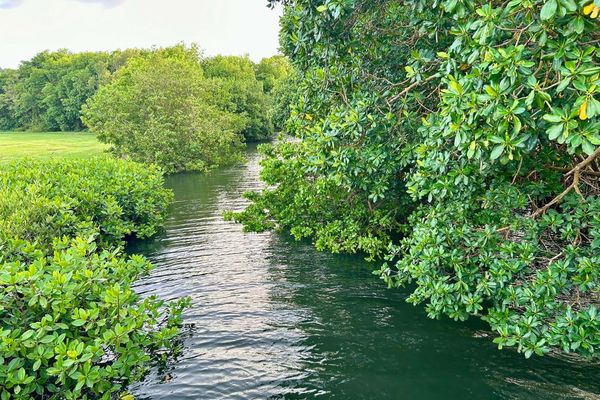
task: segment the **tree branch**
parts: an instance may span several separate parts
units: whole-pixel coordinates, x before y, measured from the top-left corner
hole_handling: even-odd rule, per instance
[[[574,189],[578,194],[582,195],[579,189],[579,183],[581,175],[584,169],[591,165],[600,155],[600,146],[595,152],[579,163],[565,174],[565,177],[573,176],[573,181],[562,193],[555,197],[548,203],[534,212],[531,216],[531,218],[535,218],[542,214],[546,212],[549,208],[558,203],[569,193]]]

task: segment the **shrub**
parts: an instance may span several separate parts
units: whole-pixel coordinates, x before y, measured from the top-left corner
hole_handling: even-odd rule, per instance
[[[141,256],[124,257],[117,251],[99,251],[93,242],[80,239],[55,241],[53,257],[40,255],[48,250],[30,245],[23,246],[13,261],[5,261],[0,270],[0,396],[3,400],[39,398],[48,399],[109,399],[123,391],[128,384],[140,378],[146,371],[151,359],[167,357],[173,349],[172,341],[177,336],[182,312],[188,300],[166,303],[153,297],[141,300],[131,289],[131,283],[151,267]]]
[[[82,118],[91,131],[97,134],[100,141],[113,145],[113,153],[120,157],[128,157],[137,162],[155,163],[169,173],[187,170],[204,170],[240,159],[242,142],[239,132],[243,129],[244,123],[241,117],[223,110],[221,97],[214,94],[222,92],[215,81],[204,78],[197,50],[178,47],[157,50],[131,59],[128,64],[117,72],[111,83],[102,87],[82,108]]]
[[[154,166],[145,166],[128,161],[111,159],[107,157],[88,160],[59,160],[41,161],[27,160],[11,163],[0,168],[0,244],[8,239],[19,239],[39,243],[42,248],[49,248],[54,238],[65,236],[73,237],[79,235],[83,237],[97,234],[100,242],[104,244],[118,244],[125,236],[134,235],[143,238],[153,236],[161,227],[173,194],[162,186],[164,182],[161,170]]]
[[[121,248],[122,239],[129,235],[147,237],[155,234],[163,222],[172,194],[163,187],[162,173],[157,167],[140,165],[129,161],[100,158],[89,160],[20,161],[0,167],[0,308],[0,399],[109,399],[122,392],[128,384],[137,380],[146,372],[152,361],[164,360],[175,351],[182,311],[188,304],[188,299],[167,303],[153,297],[140,299],[131,288],[132,283],[152,267],[142,256],[125,257]]]

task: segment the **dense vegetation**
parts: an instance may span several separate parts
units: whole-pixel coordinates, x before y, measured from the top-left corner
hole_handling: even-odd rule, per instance
[[[274,131],[268,109],[268,97],[263,88],[263,83],[257,79],[254,65],[250,59],[245,57],[225,56],[218,56],[203,61],[202,68],[207,78],[215,84],[222,91],[216,95],[225,100],[223,105],[226,110],[242,118],[241,132],[247,140],[259,140],[269,138]]]
[[[481,315],[496,333],[498,347],[515,346],[527,356],[559,349],[597,358],[600,344],[600,252],[600,181],[600,100],[600,32],[597,19],[600,1],[546,0],[495,2],[449,0],[442,2],[379,0],[286,0],[280,45],[300,74],[292,99],[293,106],[286,130],[298,139],[264,147],[263,176],[270,189],[250,196],[254,203],[235,218],[254,231],[276,227],[288,228],[297,238],[311,237],[319,248],[339,252],[365,252],[369,257],[389,260],[378,273],[391,286],[408,286],[412,292],[407,301],[424,305],[432,318],[446,316],[459,320]]]
[[[28,61],[23,62],[17,70],[0,70],[0,130],[69,131],[78,131],[84,128],[80,116],[81,105],[98,90],[101,85],[108,82],[112,73],[119,69],[130,58],[139,52],[135,50],[121,51],[110,53],[82,53],[74,54],[63,50],[55,52],[42,52]]]
[[[0,168],[0,235],[5,238],[36,242],[44,247],[49,248],[54,238],[97,235],[99,242],[111,245],[118,244],[127,236],[135,235],[141,238],[153,236],[160,228],[164,220],[166,208],[170,204],[172,195],[163,185],[162,173],[154,166],[145,166],[120,160],[99,158],[87,160],[55,160],[41,161],[25,160],[12,163]]]
[[[296,75],[288,60],[285,56],[279,55],[264,59],[255,67],[257,79],[263,83],[264,90],[270,103],[269,108],[270,112],[269,116],[276,131],[279,132],[283,130],[285,122],[289,116],[291,99],[294,93]]]
[[[155,359],[165,359],[174,349],[182,312],[188,300],[167,303],[155,298],[140,299],[131,289],[132,282],[151,268],[150,264],[140,256],[125,257],[120,247],[122,240],[129,235],[148,237],[159,229],[172,196],[163,186],[162,172],[156,168],[127,161],[103,159],[74,161],[22,161],[0,167],[0,395],[2,399],[54,398],[59,399],[111,398],[125,390],[128,384],[142,376]]]
[[[78,131],[88,128],[97,134],[100,140],[113,146],[114,153],[138,161],[156,163],[169,172],[188,170],[203,170],[239,159],[242,141],[265,140],[273,135],[275,118],[281,128],[280,111],[274,109],[274,99],[292,71],[286,57],[278,56],[265,59],[256,65],[247,57],[227,56],[204,58],[196,46],[179,45],[161,49],[71,54],[64,50],[56,52],[44,52],[25,62],[16,70],[0,70],[0,130],[59,131]]]
[[[247,57],[203,57],[195,46],[178,45],[171,48],[104,53],[43,52],[14,70],[0,70],[0,130],[78,131],[88,127],[116,156],[72,161],[61,158],[38,161],[30,159],[0,165],[0,399],[110,399],[122,395],[129,384],[141,378],[152,364],[170,357],[176,348],[182,312],[189,302],[185,299],[168,303],[153,297],[141,299],[132,289],[131,284],[152,267],[143,257],[123,255],[123,241],[132,236],[144,238],[154,235],[163,223],[172,194],[163,187],[163,171],[205,170],[240,159],[243,141],[269,138],[273,131],[273,99],[275,90],[287,79],[291,69],[285,58],[275,57],[254,65]],[[25,150],[35,156],[32,145]]]
[[[240,156],[241,137],[238,133],[244,126],[242,118],[223,109],[227,96],[223,95],[224,89],[213,81],[205,79],[196,48],[186,49],[181,46],[154,52],[131,60],[128,65],[119,71],[113,81],[99,90],[97,94],[88,101],[83,110],[83,119],[92,132],[96,133],[100,141],[111,144],[116,156],[129,156],[135,161],[159,164],[169,172],[189,170],[204,170],[210,167],[225,164]]]
[[[45,51],[22,63],[17,70],[0,69],[0,130],[65,131],[79,131],[86,128],[81,119],[82,106],[104,86],[125,74],[118,71],[127,66],[129,71],[142,68],[143,59],[147,63],[158,62],[159,58],[175,57],[178,53],[187,52],[189,62],[201,64],[202,73],[195,71],[184,77],[196,88],[201,82],[190,82],[196,79],[211,87],[214,98],[208,100],[213,103],[218,102],[223,110],[237,115],[242,123],[235,133],[241,133],[246,140],[262,140],[273,135],[272,110],[272,93],[289,74],[291,69],[287,59],[281,56],[267,58],[256,64],[246,57],[229,56],[203,57],[195,47],[186,50],[184,46],[180,45],[171,48],[148,50],[133,49],[108,53],[102,52],[71,53],[65,50],[54,52]],[[177,79],[172,72],[170,79]],[[135,66],[128,65],[130,60]]]

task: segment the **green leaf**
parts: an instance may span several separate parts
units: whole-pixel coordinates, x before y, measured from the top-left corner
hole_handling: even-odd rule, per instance
[[[45,335],[40,341],[40,343],[47,344],[51,343],[55,339],[54,336],[50,335]]]
[[[598,115],[600,115],[600,101],[597,100],[593,97],[591,97],[588,103],[588,110],[587,112],[588,118],[592,118]]]
[[[561,5],[562,5],[570,12],[574,12],[577,10],[577,6],[575,0],[561,0]]]
[[[596,148],[596,147],[587,140],[583,140],[582,144],[582,148],[584,152],[588,155],[592,155],[595,152]]]
[[[560,81],[560,82],[556,89],[556,92],[559,93],[563,91],[564,91],[564,89],[568,87],[568,86],[571,82],[571,78],[570,77]]]
[[[556,0],[548,0],[544,5],[542,8],[541,13],[540,15],[542,20],[548,20],[552,18],[555,14],[557,10],[558,5]]]
[[[562,118],[560,115],[550,114],[545,114],[543,117],[544,120],[550,122],[557,123],[562,122]]]
[[[549,140],[554,140],[558,138],[562,133],[564,128],[564,124],[560,124],[556,125],[551,126],[553,127],[548,128],[547,133],[549,136]]]
[[[490,159],[493,160],[495,160],[500,157],[503,153],[505,149],[505,148],[504,144],[500,144],[496,146],[495,146],[492,151],[490,155]]]
[[[522,125],[522,124],[519,118],[515,116],[514,118],[513,125],[514,123],[513,130],[513,134],[517,134],[521,131]]]

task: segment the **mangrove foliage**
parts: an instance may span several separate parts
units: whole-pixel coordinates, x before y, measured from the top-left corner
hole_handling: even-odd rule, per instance
[[[278,227],[289,230],[297,238],[312,238],[317,248],[337,252],[365,252],[368,257],[386,261],[377,273],[391,287],[408,287],[410,304],[423,304],[429,317],[463,320],[476,315],[489,323],[499,347],[515,347],[526,356],[560,350],[597,358],[600,344],[600,164],[600,41],[599,0],[541,0],[496,2],[449,0],[439,2],[382,0],[285,0],[280,44],[299,74],[286,131],[294,138],[265,147],[262,176],[269,189],[248,195],[254,202],[241,214],[231,215],[252,231]]]

